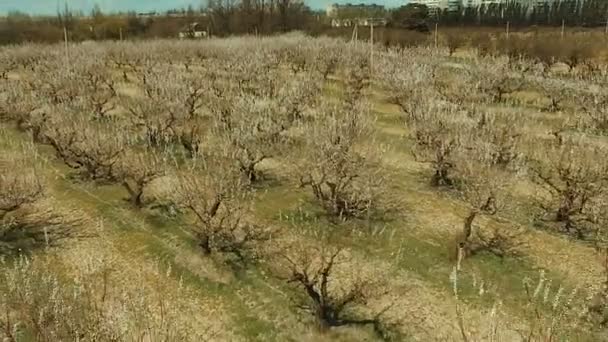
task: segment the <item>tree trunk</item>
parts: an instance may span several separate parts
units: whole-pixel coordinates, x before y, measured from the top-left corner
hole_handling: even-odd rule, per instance
[[[559,222],[566,222],[570,221],[570,212],[573,205],[571,199],[566,199],[562,204],[558,210],[556,214],[556,221]]]
[[[139,184],[133,186],[127,181],[123,181],[123,187],[128,191],[129,195],[129,201],[134,207],[138,208],[142,208],[143,206],[143,185],[139,185]]]
[[[247,179],[252,183],[256,182],[258,178],[257,177],[255,170],[255,163],[251,163],[246,165],[242,165],[241,168],[242,172],[246,175]]]
[[[138,190],[136,194],[131,198],[131,202],[135,207],[139,208],[143,207],[143,191],[139,190]]]
[[[315,310],[315,314],[317,321],[318,328],[321,332],[325,332],[327,331],[334,325],[332,321],[333,321],[328,311],[328,310],[330,310],[322,305],[318,305]]]
[[[472,233],[472,225],[477,215],[477,211],[474,210],[470,212],[470,213],[465,219],[463,227],[463,237],[464,241],[468,241],[469,240]]]
[[[209,256],[212,252],[210,241],[210,237],[207,234],[203,233],[199,233],[198,236],[199,243],[198,244],[201,249],[202,249],[204,254]]]
[[[478,214],[477,210],[472,210],[469,214],[464,221],[463,228],[462,237],[460,241],[458,241],[458,245],[456,246],[459,250],[462,249],[463,253],[463,257],[470,255],[473,249],[470,240],[472,233],[472,226],[475,219]],[[458,256],[458,250],[457,253]]]
[[[431,185],[434,186],[448,186],[452,185],[452,181],[449,178],[448,174],[448,170],[444,167],[440,167],[435,170],[435,172],[431,181]]]

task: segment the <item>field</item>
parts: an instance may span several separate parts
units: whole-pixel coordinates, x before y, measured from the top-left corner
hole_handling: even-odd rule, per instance
[[[517,57],[482,55],[470,50],[439,48],[388,49],[334,39],[291,34],[269,38],[235,38],[200,41],[156,41],[13,46],[0,49],[0,338],[7,341],[607,341],[608,285],[607,220],[608,214],[608,67],[604,64],[575,66]]]

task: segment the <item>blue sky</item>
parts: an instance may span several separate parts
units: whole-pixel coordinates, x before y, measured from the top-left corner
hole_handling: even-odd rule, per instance
[[[191,4],[197,8],[204,1],[198,0],[0,0],[0,14],[5,14],[10,11],[17,10],[32,14],[57,14],[58,3],[62,9],[66,1],[70,8],[88,13],[96,2],[105,11],[125,11],[129,10],[144,11],[158,10],[162,11],[172,8],[177,8],[186,7]],[[370,3],[375,1],[365,0],[303,0],[311,7],[317,9],[322,9],[335,2],[340,3],[352,2],[353,3],[366,2]],[[378,0],[377,3],[382,3],[388,6],[395,6],[405,2],[402,0]]]

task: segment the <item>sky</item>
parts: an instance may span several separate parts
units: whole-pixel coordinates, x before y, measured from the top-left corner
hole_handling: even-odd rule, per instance
[[[80,10],[88,14],[95,3],[99,4],[102,10],[105,12],[134,10],[138,12],[143,12],[156,10],[163,11],[173,8],[180,8],[192,5],[197,8],[204,2],[201,0],[0,0],[0,15],[16,10],[27,13],[32,14],[53,15],[57,13],[57,7],[64,8],[65,1],[71,9]],[[354,3],[371,3],[375,1],[365,0],[304,0],[312,9],[323,9],[332,3],[345,3],[349,2]],[[400,0],[377,0],[376,3],[382,3],[388,6],[396,6],[406,1]]]

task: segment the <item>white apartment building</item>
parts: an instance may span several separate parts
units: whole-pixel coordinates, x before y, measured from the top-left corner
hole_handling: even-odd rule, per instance
[[[441,10],[456,11],[460,8],[462,4],[462,0],[411,0],[410,3],[416,3],[426,5],[430,12]]]
[[[559,0],[410,0],[410,3],[414,3],[423,4],[427,6],[431,12],[434,12],[440,10],[456,11],[462,8],[485,6],[495,4],[518,3],[531,5],[533,7],[549,3],[549,4]]]

